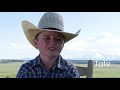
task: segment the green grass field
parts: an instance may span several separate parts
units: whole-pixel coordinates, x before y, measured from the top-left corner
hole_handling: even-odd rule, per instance
[[[0,63],[0,78],[15,78],[16,76],[17,72],[19,69],[22,63],[20,62],[12,62],[10,63]]]
[[[93,77],[96,77],[94,78],[98,77],[105,78],[103,77],[110,78],[120,78],[120,64],[113,64],[109,67],[98,67],[94,66],[94,72]]]
[[[94,64],[93,77],[94,78],[120,78],[120,64],[111,64],[111,66],[109,67],[96,67]],[[0,63],[0,78],[15,78],[18,71],[20,67],[23,63],[24,62],[13,62],[9,63]],[[85,66],[86,68],[86,64],[74,64],[76,65]],[[85,78],[84,76],[83,78]]]
[[[99,67],[94,64],[93,74],[93,78],[120,78],[120,64],[111,64],[110,67]],[[76,65],[85,67],[88,65],[84,64],[74,64]],[[83,75],[83,77],[84,77],[84,76]]]

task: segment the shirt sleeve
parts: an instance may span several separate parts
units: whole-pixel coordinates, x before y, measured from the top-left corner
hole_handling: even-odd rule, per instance
[[[79,73],[77,68],[75,66],[71,66],[73,67],[69,68],[69,72],[66,74],[65,78],[80,78],[80,73]]]
[[[25,73],[23,65],[22,65],[18,71],[16,77],[17,78],[24,78],[24,73]]]

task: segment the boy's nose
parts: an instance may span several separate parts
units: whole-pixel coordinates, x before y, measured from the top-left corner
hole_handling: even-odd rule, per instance
[[[55,44],[56,41],[54,39],[50,39],[50,43],[49,41],[50,44]]]

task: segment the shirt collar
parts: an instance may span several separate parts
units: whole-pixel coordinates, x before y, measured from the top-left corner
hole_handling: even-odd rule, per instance
[[[41,65],[40,56],[39,55],[34,59],[32,60],[32,64],[33,62],[32,67],[33,67],[37,65]]]
[[[63,59],[61,55],[59,55],[59,58],[57,67],[63,69],[68,69],[67,66],[67,62]]]
[[[68,69],[67,65],[65,64],[67,64],[65,60],[63,59],[61,55],[59,55],[52,69],[53,69],[57,67],[61,69]],[[37,65],[43,66],[42,61],[41,63],[40,55],[39,55],[33,60],[33,64],[32,67],[36,66]]]

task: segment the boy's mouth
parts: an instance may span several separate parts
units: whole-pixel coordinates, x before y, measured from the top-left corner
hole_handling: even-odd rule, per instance
[[[56,48],[54,47],[48,47],[49,50],[52,51],[56,50]]]

